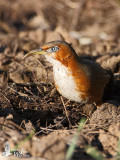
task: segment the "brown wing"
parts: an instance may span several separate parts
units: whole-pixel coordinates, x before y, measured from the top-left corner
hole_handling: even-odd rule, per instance
[[[88,103],[89,101],[90,103],[94,101],[95,102],[101,101],[104,89],[104,88],[108,82],[110,77],[102,67],[98,64],[94,62],[87,60],[83,59],[79,61],[79,66],[81,70],[82,73],[83,71],[83,74],[79,75],[81,74],[76,74],[76,79],[78,86],[77,86],[79,91],[80,89],[83,93],[83,97],[89,97]],[[82,81],[79,80],[82,79]],[[82,91],[81,89],[82,87]]]
[[[83,59],[79,61],[81,62],[79,63],[80,67],[85,74],[90,83],[90,84],[92,87],[93,89],[93,85],[95,89],[96,88],[102,86],[104,87],[108,82],[110,77],[111,76],[107,74],[107,73],[98,63],[91,61]]]

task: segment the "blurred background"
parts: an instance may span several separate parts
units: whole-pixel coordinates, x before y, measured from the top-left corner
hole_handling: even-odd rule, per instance
[[[35,1],[29,0],[1,0],[0,3],[0,45],[4,44],[12,43],[9,41],[17,39],[17,40],[26,39],[33,42],[32,46],[21,44],[22,45],[17,47],[21,50],[27,51],[31,49],[36,47],[36,45],[40,45],[45,42],[60,38],[59,37],[58,33],[62,35],[65,39],[67,41],[73,44],[80,53],[80,45],[85,46],[83,45],[88,45],[85,51],[86,54],[88,48],[94,43],[101,42],[105,41],[104,45],[99,44],[96,49],[94,55],[100,52],[109,51],[113,51],[115,48],[115,42],[119,43],[120,35],[119,37],[120,31],[120,0],[110,0],[106,1],[104,0],[64,0],[33,0]],[[107,42],[111,42],[108,45]],[[84,52],[83,48],[81,52]]]

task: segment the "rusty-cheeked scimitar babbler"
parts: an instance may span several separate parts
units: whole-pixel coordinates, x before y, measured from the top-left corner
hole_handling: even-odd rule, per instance
[[[94,103],[94,101],[97,105],[101,104],[104,90],[104,88],[108,82],[110,77],[106,72],[98,63],[91,61],[87,59],[80,59],[73,48],[72,49],[71,45],[64,41],[53,41],[43,45],[41,48],[30,51],[25,57],[25,58],[31,55],[36,54],[44,54],[47,60],[48,61],[52,64],[53,68],[54,82],[57,89],[60,94],[68,99],[72,101],[83,103]]]

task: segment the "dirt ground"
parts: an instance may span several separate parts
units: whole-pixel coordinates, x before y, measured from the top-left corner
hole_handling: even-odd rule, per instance
[[[120,0],[107,0],[109,1],[101,0],[48,0],[1,0],[0,3],[0,160],[7,159],[1,155],[4,150],[5,142],[9,141],[11,149],[15,148],[18,144],[19,151],[22,147],[26,152],[27,150],[30,157],[25,159],[50,160],[63,160],[66,154],[67,149],[76,130],[81,117],[86,117],[87,121],[82,131],[80,132],[76,148],[72,160],[93,160],[93,158],[86,154],[84,150],[85,146],[90,144],[96,148],[108,159],[113,159],[116,154],[117,146],[120,133]],[[81,104],[69,101],[60,95],[56,90],[54,86],[52,72],[52,66],[47,62],[43,56],[36,56],[23,59],[24,55],[31,50],[39,47],[46,42],[63,39],[63,38],[73,46],[80,58],[86,58],[99,63],[104,69],[108,70],[111,75],[111,79],[108,85],[106,86],[103,98],[103,103],[98,109],[92,104]],[[28,138],[34,129],[34,133],[31,139],[26,140],[26,136]],[[6,158],[8,159],[20,159],[12,155]]]

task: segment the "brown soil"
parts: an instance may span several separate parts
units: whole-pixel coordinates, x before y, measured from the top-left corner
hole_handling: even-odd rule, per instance
[[[54,160],[63,160],[65,156],[67,149],[76,130],[81,117],[86,117],[87,121],[82,131],[80,132],[75,152],[72,159],[75,160],[79,159],[84,160],[90,160],[94,159],[85,153],[84,148],[87,144],[89,144],[97,148],[105,157],[113,159],[116,154],[117,146],[120,133],[120,35],[120,2],[110,0],[106,1],[104,0],[98,1],[86,0],[82,1],[74,0],[51,0],[47,1],[37,0],[31,1],[33,0],[5,0],[0,2],[0,159],[4,159],[3,154],[5,141],[8,141],[12,150],[17,144],[20,144],[19,149],[22,148],[27,151],[32,157],[27,159]],[[82,58],[87,58],[97,62],[111,74],[111,79],[105,90],[103,98],[103,104],[97,109],[94,104],[86,104],[86,105],[68,101],[68,100],[60,96],[56,90],[53,83],[52,69],[51,65],[47,62],[43,56],[36,56],[23,59],[24,55],[31,50],[37,48],[46,42],[54,40],[62,39],[64,38],[67,42],[71,43],[78,54]],[[34,129],[35,131],[34,136],[30,139],[21,143]],[[15,155],[10,157],[11,158],[16,159]]]

